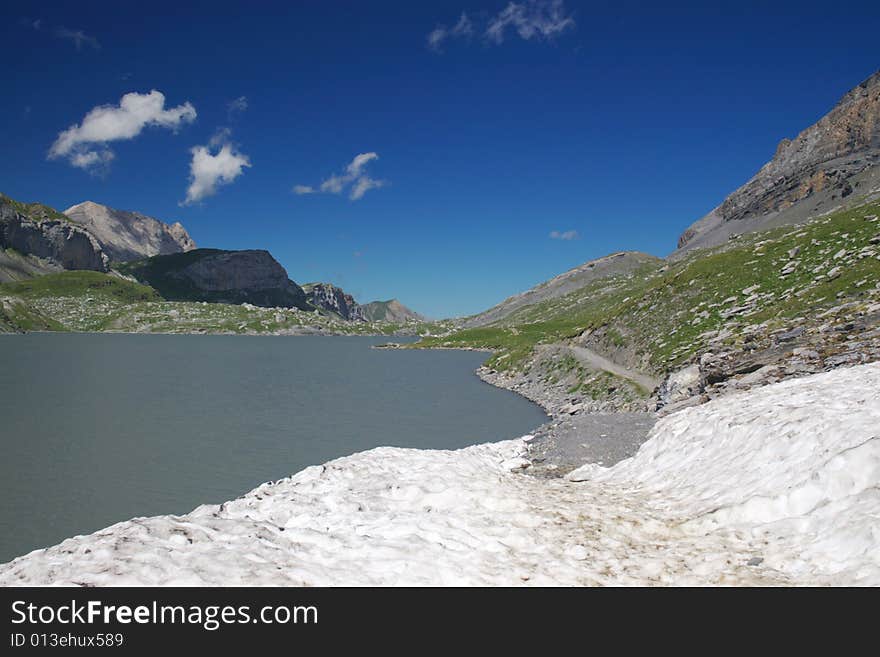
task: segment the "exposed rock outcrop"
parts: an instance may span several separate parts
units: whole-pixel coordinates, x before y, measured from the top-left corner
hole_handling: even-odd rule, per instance
[[[167,300],[205,301],[237,304],[248,303],[255,306],[272,307],[294,307],[306,310],[312,309],[302,288],[288,278],[286,270],[265,250],[252,250],[232,251],[213,249],[197,249],[183,253],[157,256],[119,266],[121,272],[133,276],[139,281],[153,287]]]
[[[124,262],[149,257],[191,251],[197,247],[181,223],[168,224],[137,212],[117,210],[91,201],[87,201],[68,208],[64,213],[70,220],[84,227],[99,241],[108,257],[115,262]]]
[[[0,249],[11,249],[26,258],[3,258],[11,265],[13,259],[29,263],[33,274],[47,273],[57,267],[74,270],[108,271],[108,259],[97,240],[86,230],[68,220],[65,216],[46,206],[39,204],[23,204],[0,194]]]
[[[821,213],[880,196],[880,75],[879,71],[844,96],[830,112],[792,140],[785,139],[778,145],[774,157],[749,181],[731,194],[715,209],[685,230],[678,242],[679,250],[720,245],[734,235],[789,224],[799,223]]]
[[[309,302],[315,307],[332,312],[349,321],[367,321],[363,308],[357,303],[352,295],[345,293],[342,289],[327,283],[310,283],[303,286]]]
[[[383,321],[401,323],[413,321],[418,322],[425,321],[424,317],[408,308],[402,304],[396,299],[392,299],[387,301],[376,301],[365,304],[361,306],[365,318],[369,321]]]

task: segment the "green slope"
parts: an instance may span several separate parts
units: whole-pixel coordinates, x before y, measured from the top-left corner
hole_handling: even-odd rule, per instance
[[[785,325],[787,319],[814,316],[846,301],[876,301],[880,269],[880,246],[872,242],[880,232],[880,204],[875,203],[813,220],[806,224],[746,235],[717,248],[692,252],[683,260],[646,266],[634,272],[595,281],[567,295],[522,307],[490,326],[459,330],[420,341],[417,346],[490,348],[496,351],[486,364],[499,370],[526,369],[537,345],[568,341],[588,333],[611,351],[624,350],[639,359],[645,370],[665,374],[700,350],[708,339],[727,329],[734,341],[747,332],[747,327],[765,323],[768,330]],[[798,261],[792,272],[783,277],[782,270],[793,260]]]

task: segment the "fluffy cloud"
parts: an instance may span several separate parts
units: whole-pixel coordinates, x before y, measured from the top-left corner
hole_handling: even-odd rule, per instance
[[[560,231],[554,230],[549,233],[549,237],[556,240],[571,241],[579,238],[578,232],[574,230]]]
[[[442,52],[442,48],[443,42],[450,38],[467,38],[472,36],[474,32],[473,22],[464,11],[457,22],[451,29],[444,25],[439,25],[431,32],[427,35],[427,45],[430,50],[437,52]]]
[[[213,136],[208,145],[195,147],[191,149],[192,158],[190,166],[190,184],[187,190],[186,199],[180,204],[187,205],[197,203],[203,199],[216,193],[218,187],[231,183],[243,173],[243,168],[252,166],[248,157],[239,152],[235,146],[228,141],[230,131],[224,130]]]
[[[320,183],[317,188],[309,185],[296,184],[293,188],[293,192],[298,195],[322,193],[340,194],[347,190],[351,200],[360,200],[368,190],[384,187],[388,182],[375,179],[366,174],[365,168],[370,162],[379,158],[378,154],[374,152],[369,152],[357,155],[345,168],[343,173],[332,175]]]
[[[194,122],[197,110],[188,102],[165,110],[165,96],[155,89],[145,94],[133,93],[124,94],[118,105],[105,105],[96,107],[89,111],[79,124],[75,124],[59,134],[49,151],[48,159],[67,158],[71,165],[88,170],[107,164],[115,157],[107,145],[111,141],[129,140],[138,136],[146,126],[156,126],[174,130],[184,124]]]
[[[562,0],[523,0],[523,2],[510,2],[500,13],[489,17],[481,31],[486,43],[499,45],[503,43],[508,33],[512,32],[524,40],[540,39],[551,40],[563,32],[575,26],[574,18],[567,11]],[[444,25],[439,25],[427,35],[427,48],[441,54],[443,43],[450,39],[472,37],[476,28],[466,13],[462,13],[461,17],[454,27],[448,28]]]

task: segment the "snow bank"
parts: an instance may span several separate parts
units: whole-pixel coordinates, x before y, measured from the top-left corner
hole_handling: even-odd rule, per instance
[[[186,515],[134,519],[19,558],[0,567],[0,584],[179,585],[290,585],[737,584],[880,584],[880,363],[790,381],[722,399],[668,416],[659,422],[637,456],[608,469],[590,465],[571,474],[572,481],[539,479],[522,475],[529,442],[523,439],[448,451],[380,448],[309,468],[288,479],[262,485],[241,498],[218,506],[203,506]]]

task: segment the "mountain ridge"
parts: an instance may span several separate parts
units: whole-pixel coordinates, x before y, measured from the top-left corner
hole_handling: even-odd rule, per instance
[[[370,321],[406,322],[410,321],[425,322],[426,318],[407,307],[395,298],[384,301],[373,301],[362,305],[365,317]]]
[[[85,228],[96,238],[112,262],[124,262],[149,257],[189,251],[198,247],[180,222],[168,223],[136,211],[118,210],[93,201],[85,201],[67,208],[63,214],[71,220]]]
[[[293,307],[305,310],[312,309],[302,288],[289,278],[285,269],[265,250],[246,250],[236,251],[202,248],[180,253],[156,256],[119,265],[120,272],[154,288],[164,299],[172,301],[201,301],[234,304],[248,304],[265,307]]]
[[[674,257],[687,250],[720,245],[738,234],[803,222],[816,215],[864,203],[880,196],[880,117],[880,70],[847,92],[818,122],[801,131],[794,139],[784,139],[780,141],[772,158],[751,178],[706,215],[689,226],[680,236]]]
[[[591,260],[540,283],[525,291],[509,297],[500,303],[481,313],[464,319],[462,325],[466,327],[480,327],[497,322],[512,314],[521,308],[546,300],[560,297],[583,287],[596,280],[631,272],[645,265],[655,264],[659,266],[662,260],[654,256],[636,251],[620,251]]]

